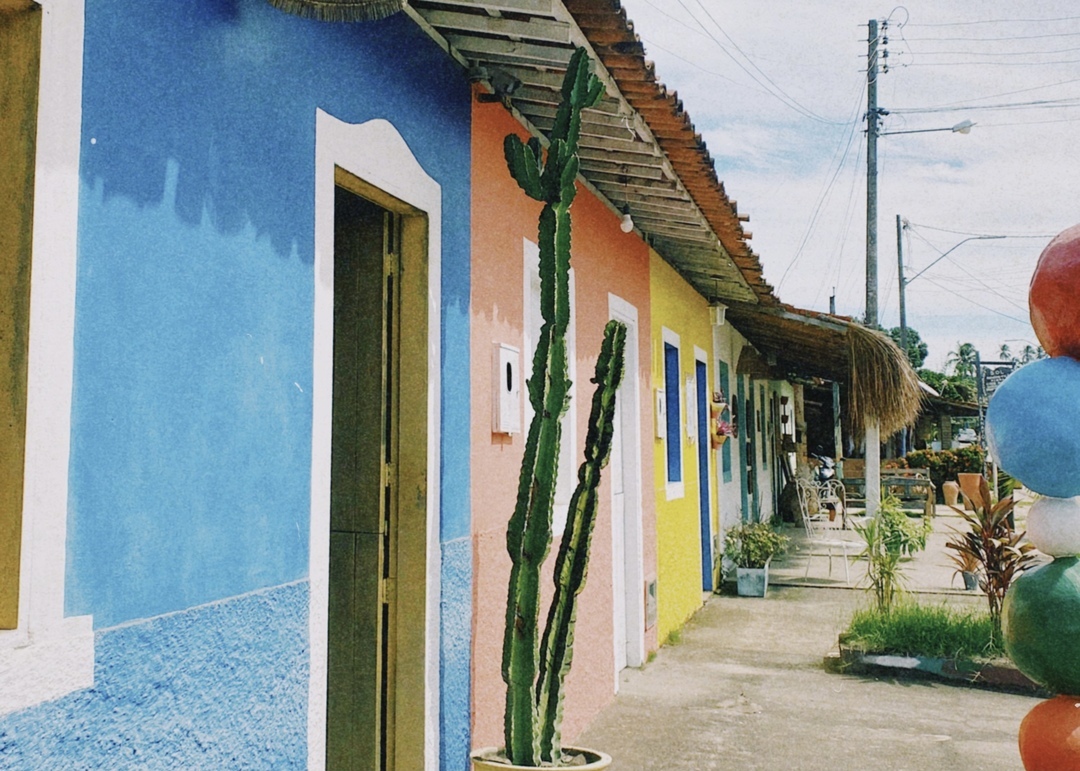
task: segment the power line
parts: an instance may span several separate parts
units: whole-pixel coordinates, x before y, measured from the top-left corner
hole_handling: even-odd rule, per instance
[[[1072,16],[1068,17],[1063,17],[1043,19],[987,19],[957,22],[910,24],[910,26],[917,27],[945,27],[1003,23],[1011,24],[1016,23],[1052,23],[1075,20],[1080,20],[1080,16]]]
[[[902,114],[925,114],[962,111],[985,110],[1008,110],[1066,108],[1080,106],[1080,96],[1053,100],[1035,100],[1026,102],[1003,103],[988,105],[972,105],[954,108],[938,107],[912,108],[892,108],[889,113]]]
[[[978,302],[963,294],[956,292],[954,288],[947,287],[928,277],[924,277],[928,282],[942,290],[948,292],[951,296],[959,298],[969,303],[1006,318],[1019,323],[1026,324],[1030,323],[1028,320],[1020,319]]]
[[[932,41],[951,42],[1000,42],[1014,40],[1023,40],[1042,39],[1064,37],[1076,37],[1080,36],[1080,32],[1061,32],[1057,33],[1049,33],[1037,35],[1022,35],[991,37],[932,37],[910,38],[912,42]]]
[[[1052,238],[1058,234],[1031,234],[999,233],[991,234],[958,230],[927,225],[919,223],[915,223],[908,220],[908,228],[919,228],[952,234],[969,236],[984,237],[991,235],[1000,235],[1009,238]]]
[[[847,160],[856,134],[856,127],[860,121],[857,117],[861,111],[862,103],[862,89],[860,84],[857,100],[850,121],[850,128],[847,134],[847,141],[845,146],[842,134],[829,166],[839,158],[836,168],[828,179],[816,203],[799,246],[795,254],[782,275],[777,285],[779,290],[790,271],[798,261],[809,239],[821,210],[835,182]],[[841,146],[843,150],[841,155]]]
[[[728,38],[736,49],[773,87],[772,90],[737,58],[727,48],[716,36],[712,34],[690,9],[683,0],[678,0],[680,5],[720,49],[727,56],[754,81],[767,90],[775,97],[791,109],[810,119],[832,125],[844,125],[843,123],[829,120],[818,115],[792,98],[777,85],[746,55],[715,20],[703,6],[701,6],[707,17],[711,20],[718,30]]]
[[[1064,81],[1005,92],[983,96],[946,104],[933,105],[930,107],[943,108],[955,107],[958,108],[965,107],[972,102],[1008,96],[1065,85],[1073,83],[1080,82],[1080,78],[1072,78]]]

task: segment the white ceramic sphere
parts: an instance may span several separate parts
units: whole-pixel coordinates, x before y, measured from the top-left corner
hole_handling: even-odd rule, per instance
[[[1028,539],[1043,553],[1055,557],[1062,557],[1080,555],[1080,497],[1061,498],[1043,497],[1034,502],[1028,514],[1026,527]]]

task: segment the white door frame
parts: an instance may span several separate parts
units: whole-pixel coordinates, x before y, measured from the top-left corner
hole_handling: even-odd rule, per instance
[[[324,769],[326,753],[329,557],[333,360],[334,255],[334,215],[335,167],[339,167],[388,194],[421,210],[427,217],[428,237],[427,446],[426,531],[425,685],[424,768],[433,771],[439,767],[440,641],[440,495],[441,293],[441,186],[423,169],[395,127],[383,119],[350,125],[318,109],[316,113],[314,336],[310,545],[309,559],[310,597],[309,623],[310,669],[308,716],[308,769]]]
[[[635,307],[617,296],[609,293],[609,318],[623,322],[627,327],[624,376],[620,387],[620,399],[632,409],[622,412],[627,434],[624,438],[624,511],[631,515],[625,519],[624,534],[624,565],[613,565],[613,570],[623,569],[625,596],[625,617],[621,622],[626,625],[627,654],[626,658],[628,667],[641,667],[645,659],[645,627],[642,514],[641,440],[639,359],[638,350],[639,340],[638,313]],[[618,672],[614,673],[615,690],[618,691]],[[614,618],[614,623],[621,623],[619,618]]]

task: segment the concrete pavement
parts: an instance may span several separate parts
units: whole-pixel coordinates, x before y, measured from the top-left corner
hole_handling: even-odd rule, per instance
[[[665,646],[645,668],[623,672],[618,697],[575,743],[604,750],[614,757],[614,771],[704,771],[710,769],[828,771],[921,771],[941,769],[952,771],[1015,771],[1022,768],[1015,739],[1021,718],[1039,701],[1035,698],[921,681],[880,679],[826,673],[821,660],[835,645],[853,610],[869,601],[866,591],[844,588],[843,569],[835,563],[831,581],[825,575],[825,561],[816,557],[808,585],[770,586],[767,599],[713,596],[684,629],[679,644]],[[952,570],[943,549],[946,526],[962,520],[940,516],[927,552],[911,565],[911,584],[923,601],[986,602],[981,594],[949,589]],[[777,567],[787,583],[802,583],[806,555],[796,551]]]

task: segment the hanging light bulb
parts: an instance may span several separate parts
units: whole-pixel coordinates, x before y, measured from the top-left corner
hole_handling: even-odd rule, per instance
[[[628,204],[624,204],[621,209],[622,215],[620,223],[620,228],[623,233],[630,233],[634,227],[634,223],[630,213]]]

